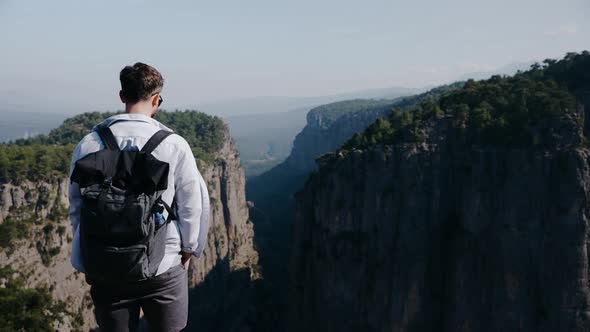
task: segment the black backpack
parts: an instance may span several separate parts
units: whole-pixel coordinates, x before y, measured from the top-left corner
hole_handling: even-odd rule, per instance
[[[171,220],[176,219],[172,209],[160,198],[168,185],[169,164],[155,158],[151,153],[172,132],[160,130],[149,139],[140,151],[120,150],[111,130],[105,125],[98,125],[97,131],[105,147],[104,149],[87,155],[76,162],[70,180],[79,184],[81,190],[82,202],[79,227],[81,255],[87,278],[93,280],[112,282],[141,281],[155,276],[159,264],[164,257],[167,228]],[[168,218],[164,220],[158,218],[165,208],[168,212]]]

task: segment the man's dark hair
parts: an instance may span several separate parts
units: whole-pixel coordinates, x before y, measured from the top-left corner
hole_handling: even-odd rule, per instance
[[[146,64],[138,62],[131,66],[126,66],[121,70],[120,75],[121,88],[126,102],[132,104],[142,100],[148,99],[152,95],[157,92],[161,92],[163,86],[164,80],[161,74],[154,68]]]

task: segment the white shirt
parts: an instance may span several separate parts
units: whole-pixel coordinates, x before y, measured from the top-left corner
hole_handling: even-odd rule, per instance
[[[167,235],[165,255],[157,270],[156,275],[161,274],[174,265],[179,264],[181,259],[180,252],[192,252],[195,257],[200,257],[205,246],[208,230],[210,208],[207,187],[197,167],[195,159],[191,149],[185,139],[178,135],[170,135],[157,146],[152,153],[155,158],[169,163],[168,188],[162,193],[162,199],[170,205],[176,194],[176,213],[178,220],[173,220],[167,230]],[[112,116],[104,120],[103,123],[110,124],[110,128],[121,150],[140,150],[150,137],[160,129],[173,131],[154,119],[141,114],[130,114],[126,113]],[[77,183],[69,183],[69,199],[70,203],[69,216],[74,235],[71,262],[74,268],[81,272],[85,272],[81,257],[79,230],[81,199],[80,189]],[[78,159],[105,148],[94,126],[92,132],[85,136],[75,148],[70,166],[70,176]],[[165,219],[168,213],[164,211]]]

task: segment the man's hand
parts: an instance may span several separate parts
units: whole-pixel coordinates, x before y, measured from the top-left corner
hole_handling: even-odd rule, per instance
[[[187,270],[188,270],[189,265],[191,257],[192,257],[192,253],[185,252],[181,252],[181,263],[186,271]]]

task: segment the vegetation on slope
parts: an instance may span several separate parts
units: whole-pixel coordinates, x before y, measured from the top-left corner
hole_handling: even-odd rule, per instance
[[[167,126],[186,139],[188,143],[192,148],[195,158],[208,162],[212,162],[215,158],[215,153],[220,149],[223,144],[224,138],[225,125],[219,117],[211,116],[201,112],[191,111],[178,111],[176,112],[160,112],[156,115],[156,119]]]
[[[49,178],[55,175],[67,174],[69,169],[71,154],[75,146],[74,144],[56,145],[44,145],[37,143],[28,145],[0,144],[0,183],[12,182],[19,183],[26,179],[33,181],[38,181]]]
[[[450,119],[451,133],[464,143],[470,146],[498,145],[511,147],[534,148],[545,148],[553,145],[564,136],[564,128],[572,134],[570,129],[581,124],[583,115],[578,111],[576,99],[581,93],[587,93],[590,88],[590,53],[584,52],[580,54],[570,53],[562,60],[545,60],[544,65],[534,64],[529,71],[519,73],[512,77],[494,76],[488,80],[476,81],[470,80],[460,89],[452,92],[436,100],[428,100],[407,112],[393,111],[386,117],[377,120],[362,133],[354,135],[342,148],[342,152],[354,149],[362,149],[378,144],[387,145],[404,142],[423,142],[426,131],[431,122],[444,117]],[[320,161],[321,165],[329,161],[332,155],[327,155]]]
[[[382,107],[386,107],[393,104],[394,100],[384,100],[362,99],[356,99],[352,100],[349,100],[332,103],[316,107],[309,111],[308,116],[317,117],[321,118],[321,122],[320,127],[325,129],[330,127],[337,119],[344,115],[354,113],[356,114]]]
[[[108,112],[104,113],[94,112],[88,112],[66,119],[62,125],[52,130],[46,135],[41,135],[27,139],[21,139],[5,144],[0,144],[0,183],[9,182],[18,183],[25,179],[36,181],[50,178],[56,175],[67,174],[72,153],[76,144],[89,132],[93,126],[116,113]],[[162,111],[157,114],[156,119],[166,125],[185,138],[191,147],[196,158],[209,163],[213,161],[215,152],[220,149],[223,143],[225,126],[221,119],[200,112],[189,111],[166,112]]]
[[[424,93],[405,97],[400,97],[392,100],[386,99],[377,100],[371,99],[356,99],[336,102],[316,107],[309,112],[310,116],[321,118],[321,128],[327,129],[343,116],[348,115],[358,115],[367,112],[374,112],[383,109],[388,109],[403,110],[414,107],[424,101],[431,100],[435,100],[449,93],[462,87],[466,82],[457,82],[452,84],[440,86],[432,89]]]

